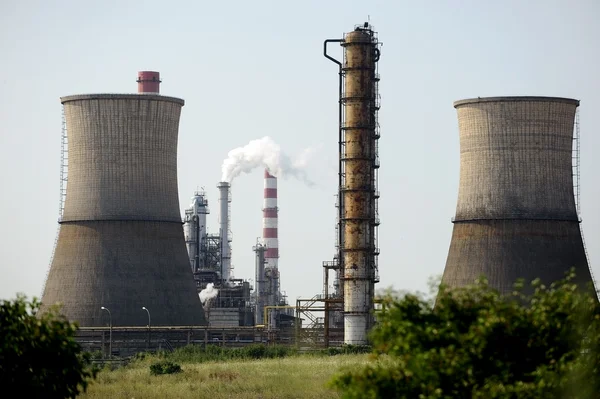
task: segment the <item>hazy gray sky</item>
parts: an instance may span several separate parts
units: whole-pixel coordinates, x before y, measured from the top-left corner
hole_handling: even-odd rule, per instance
[[[57,229],[61,122],[60,96],[84,93],[135,92],[137,70],[161,71],[161,93],[185,99],[179,135],[179,193],[182,212],[196,188],[205,186],[211,206],[209,229],[217,233],[217,183],[221,176],[221,164],[229,150],[268,134],[292,156],[307,147],[319,147],[306,172],[317,185],[309,187],[292,179],[279,181],[279,222],[281,283],[291,300],[320,293],[322,285],[322,260],[330,260],[334,251],[335,198],[337,179],[337,67],[322,56],[323,39],[338,38],[369,17],[384,44],[380,63],[382,106],[380,113],[380,274],[382,287],[426,290],[428,277],[442,274],[449,246],[458,191],[459,149],[456,114],[452,104],[455,100],[480,96],[524,95],[580,98],[582,211],[584,233],[596,278],[600,278],[600,155],[600,2],[596,0],[552,1],[251,1],[50,1],[6,0],[0,3],[0,168],[1,183],[0,230],[0,298],[12,298],[18,292],[39,296],[48,268]],[[235,179],[232,190],[233,261],[237,278],[254,278],[253,246],[261,233],[262,169]]]

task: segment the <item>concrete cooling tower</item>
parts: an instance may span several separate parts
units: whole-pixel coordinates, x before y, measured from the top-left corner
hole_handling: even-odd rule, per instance
[[[577,283],[584,285],[592,281],[582,237],[574,195],[572,162],[574,121],[579,101],[565,98],[535,97],[496,97],[461,100],[453,103],[458,113],[460,144],[460,175],[459,192],[452,238],[442,283],[450,287],[458,287],[473,283],[480,275],[486,275],[491,286],[503,293],[509,293],[516,279],[524,278],[527,282],[539,277],[545,284],[561,279],[570,268],[575,268]]]
[[[97,94],[62,97],[68,133],[69,160],[67,192],[54,256],[42,299],[44,308],[60,301],[63,314],[81,326],[102,326],[107,324],[107,315],[101,308],[109,308],[113,325],[128,326],[146,325],[148,320],[144,307],[151,312],[153,325],[204,325],[204,316],[189,264],[179,211],[177,179],[177,148],[179,119],[184,100],[158,95],[155,91],[142,94]]]

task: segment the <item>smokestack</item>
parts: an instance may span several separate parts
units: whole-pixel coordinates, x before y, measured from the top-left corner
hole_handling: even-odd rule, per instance
[[[339,156],[339,267],[343,274],[344,295],[344,340],[346,344],[363,345],[367,344],[367,334],[373,323],[374,295],[374,284],[378,281],[377,262],[377,227],[379,223],[377,202],[379,197],[377,187],[379,162],[378,155],[378,142],[379,134],[377,116],[379,105],[377,63],[379,59],[379,44],[376,34],[367,22],[344,35],[344,39],[330,39],[325,41],[325,56],[340,67]],[[340,62],[327,54],[327,46],[328,42],[339,42],[344,48],[344,63]]]
[[[147,317],[139,310],[144,306],[152,312],[153,325],[204,325],[203,312],[190,268],[180,219],[177,179],[177,142],[179,121],[183,100],[166,96],[127,94],[90,94],[61,97],[68,130],[69,163],[67,193],[54,255],[42,298],[43,310],[57,302],[63,303],[61,311],[69,320],[78,322],[80,326],[97,327],[106,325],[108,321],[102,306],[111,312],[113,325],[140,326],[147,324]]]
[[[160,77],[160,73],[155,71],[138,71],[138,78],[136,81],[138,84],[138,93],[150,93],[159,94],[160,90],[159,86],[161,82]]]
[[[221,251],[221,260],[222,278],[225,284],[230,280],[231,268],[231,252],[229,230],[229,223],[230,183],[226,182],[221,182],[216,186],[219,190],[219,214]]]
[[[267,249],[265,256],[266,264],[266,268],[277,269],[278,267],[278,259],[279,255],[278,248],[278,218],[277,195],[277,178],[269,173],[267,169],[264,170],[264,186],[263,209],[263,243],[266,245]]]
[[[480,275],[486,276],[491,286],[504,294],[510,293],[516,279],[523,278],[528,282],[538,277],[546,286],[562,278],[571,267],[575,268],[577,283],[584,285],[592,281],[581,233],[574,197],[572,167],[574,121],[579,101],[574,99],[543,97],[494,97],[462,100],[454,103],[458,116],[460,144],[460,174],[459,193],[451,242],[442,282],[447,287],[459,287],[473,283]]]
[[[266,269],[271,277],[270,279],[271,283],[269,305],[273,306],[278,304],[279,288],[279,283],[278,260],[279,256],[278,247],[278,218],[277,195],[277,178],[269,173],[268,169],[265,169],[264,174],[263,218],[263,243],[267,248],[265,255]]]

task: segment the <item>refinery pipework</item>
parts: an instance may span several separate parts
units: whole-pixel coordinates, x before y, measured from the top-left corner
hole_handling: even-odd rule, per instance
[[[206,247],[207,225],[206,227],[207,214],[209,213],[208,203],[205,192],[196,192],[189,207],[185,210],[184,223],[184,234],[192,271],[194,273],[206,267],[206,252],[202,249]]]
[[[481,275],[486,276],[491,286],[502,293],[510,293],[517,278],[524,278],[526,282],[539,278],[546,285],[563,278],[570,268],[575,268],[576,282],[582,286],[592,281],[585,250],[574,196],[572,168],[574,122],[579,101],[575,99],[547,97],[494,97],[462,100],[454,103],[458,116],[460,147],[460,172],[459,191],[452,237],[442,282],[449,287],[458,287],[473,283]]]
[[[146,325],[147,321],[140,307],[152,308],[153,325],[199,325],[204,323],[203,311],[192,278],[180,219],[177,180],[177,142],[180,113],[184,100],[158,95],[158,73],[153,73],[151,93],[127,94],[93,94],[75,95],[61,98],[68,129],[68,183],[57,243],[42,298],[42,311],[57,302],[63,303],[61,311],[69,320],[78,322],[80,326],[95,327],[106,325],[102,307],[113,309],[112,324],[129,326]],[[145,72],[140,72],[139,89],[146,90]]]
[[[339,125],[339,165],[338,264],[343,283],[344,319],[344,343],[362,345],[367,343],[367,334],[373,324],[374,285],[378,280],[377,256],[379,252],[377,245],[377,227],[379,223],[377,201],[379,196],[377,186],[377,173],[379,166],[378,150],[379,128],[377,117],[379,106],[379,101],[377,64],[380,56],[379,43],[375,31],[366,23],[345,34],[343,39],[329,39],[324,42],[324,53],[327,58],[339,65],[340,80],[339,89],[340,94]],[[344,50],[342,63],[327,54],[327,43],[340,43]]]

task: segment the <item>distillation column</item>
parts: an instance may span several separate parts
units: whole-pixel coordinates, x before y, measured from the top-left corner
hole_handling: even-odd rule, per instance
[[[206,251],[204,250],[206,246],[206,224],[207,214],[209,213],[208,202],[204,193],[196,192],[189,207],[185,210],[184,225],[184,234],[192,271],[194,273],[205,267],[206,261]]]
[[[267,282],[265,274],[265,254],[267,250],[266,246],[256,243],[258,244],[252,248],[255,253],[255,293],[256,297],[255,318],[255,324],[260,325],[264,324],[263,316],[264,308],[267,304],[267,297],[268,293]]]
[[[378,251],[376,237],[379,222],[377,204],[378,195],[377,186],[377,170],[379,166],[377,146],[379,135],[377,116],[379,105],[377,63],[379,59],[379,44],[375,33],[369,23],[365,24],[346,34],[343,40],[328,40],[340,42],[344,49],[344,60],[341,64],[325,54],[330,59],[340,65],[341,83],[340,103],[343,108],[340,112],[340,212],[339,216],[340,228],[340,268],[342,272],[344,304],[344,343],[349,344],[362,345],[367,344],[367,334],[373,323],[373,312],[374,286],[378,279],[377,264]]]

